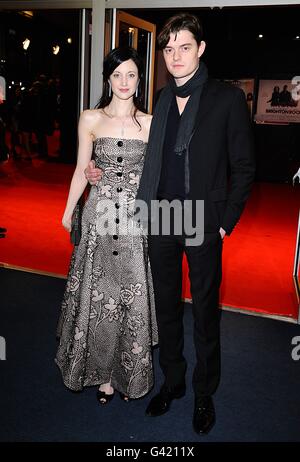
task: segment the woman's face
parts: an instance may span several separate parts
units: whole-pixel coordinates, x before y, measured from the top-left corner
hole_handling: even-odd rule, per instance
[[[109,78],[112,90],[112,94],[121,99],[126,100],[130,98],[134,95],[139,82],[138,69],[134,61],[130,59],[120,64],[114,71]]]

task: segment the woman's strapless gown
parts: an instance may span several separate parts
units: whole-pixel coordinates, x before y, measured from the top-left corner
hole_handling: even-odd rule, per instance
[[[97,166],[103,169],[104,173],[97,186],[92,186],[83,210],[82,221],[82,234],[80,244],[73,250],[57,331],[60,342],[55,360],[61,371],[65,385],[73,390],[80,390],[84,387],[110,382],[114,388],[132,398],[138,398],[146,394],[153,386],[153,372],[151,347],[157,343],[157,329],[154,306],[154,298],[146,235],[136,221],[132,220],[129,205],[134,202],[142,171],[147,144],[138,139],[121,139],[104,137],[95,139],[93,156]],[[135,227],[136,233],[122,234],[117,218],[122,210]],[[99,225],[104,223],[103,217],[109,217],[110,222],[115,223],[115,232],[104,235],[99,232]],[[108,210],[103,207],[108,199],[110,206]]]

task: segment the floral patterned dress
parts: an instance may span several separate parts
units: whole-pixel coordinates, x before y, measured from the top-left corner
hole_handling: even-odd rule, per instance
[[[146,145],[141,139],[120,139],[104,137],[95,139],[94,148],[94,158],[97,166],[103,170],[103,176],[96,186],[92,186],[83,210],[82,221],[82,235],[79,245],[73,250],[57,331],[60,342],[55,360],[61,371],[65,385],[72,390],[80,390],[84,387],[110,382],[114,388],[132,398],[138,398],[146,394],[153,386],[153,373],[151,347],[157,343],[157,329],[154,306],[154,297],[150,265],[148,255],[147,238],[138,222],[132,219],[132,209],[143,167]],[[122,218],[126,217],[128,232],[123,232],[123,224]],[[103,233],[104,223],[109,223],[110,232]]]

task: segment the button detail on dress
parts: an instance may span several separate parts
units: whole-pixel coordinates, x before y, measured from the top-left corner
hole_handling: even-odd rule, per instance
[[[118,193],[122,192],[122,188],[120,187],[118,187],[117,190]]]
[[[117,256],[118,254],[118,252],[117,251],[113,251],[113,255]]]
[[[120,164],[123,160],[123,159],[120,155],[117,159],[117,160]]]
[[[116,240],[118,240],[118,235],[113,235],[113,239]]]
[[[122,176],[122,172],[117,172],[117,176],[120,177]]]
[[[118,141],[117,144],[120,148],[121,147],[123,146],[123,141]]]
[[[115,203],[115,208],[118,209],[120,208],[120,205],[117,203]]]

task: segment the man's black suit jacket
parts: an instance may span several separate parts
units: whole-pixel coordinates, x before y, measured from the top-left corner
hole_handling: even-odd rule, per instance
[[[200,199],[204,200],[204,216],[205,220],[204,227],[205,232],[217,232],[221,226],[229,236],[240,217],[250,192],[255,172],[254,147],[252,130],[249,113],[244,93],[241,89],[214,79],[208,79],[203,90],[200,102],[199,111],[196,119],[195,130],[190,142],[189,148],[190,189],[188,199],[196,200]]]

